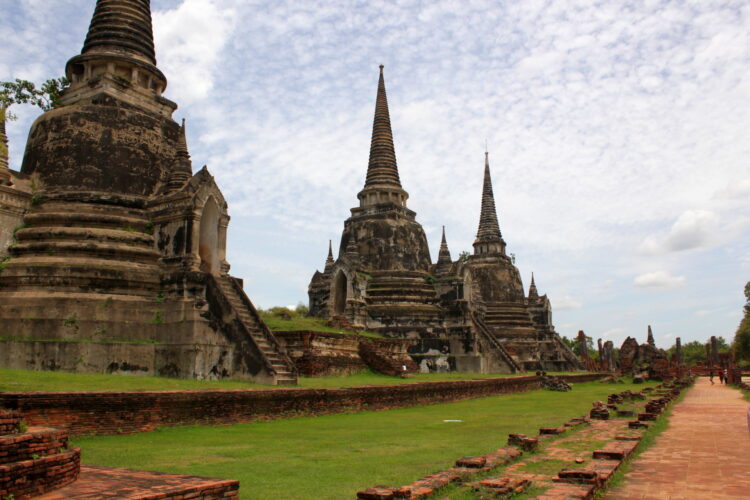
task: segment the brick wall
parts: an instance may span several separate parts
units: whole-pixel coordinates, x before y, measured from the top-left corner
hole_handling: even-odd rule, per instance
[[[315,415],[366,410],[378,410],[448,402],[534,390],[540,388],[540,378],[535,376],[441,382],[427,382],[388,386],[370,386],[327,389],[301,389],[297,388],[277,389],[149,392],[29,393],[0,393],[0,407],[22,411],[28,425],[42,425],[67,429],[74,435],[112,434],[148,431],[160,426],[199,424],[228,424],[305,415]],[[559,377],[569,382],[586,382],[598,379],[608,374],[579,374]]]

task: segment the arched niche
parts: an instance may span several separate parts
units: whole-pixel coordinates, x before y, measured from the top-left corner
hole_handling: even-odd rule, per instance
[[[348,281],[344,272],[340,270],[336,273],[333,283],[333,288],[332,292],[333,300],[333,314],[339,316],[343,315],[345,311],[348,292]]]
[[[220,274],[221,252],[219,243],[220,223],[220,209],[214,197],[210,196],[207,200],[204,206],[201,214],[199,234],[199,247],[200,267],[201,271],[216,274]]]

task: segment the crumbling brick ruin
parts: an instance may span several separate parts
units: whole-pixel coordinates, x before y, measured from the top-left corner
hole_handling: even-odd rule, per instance
[[[444,232],[437,263],[432,263],[425,234],[413,211],[407,208],[408,193],[401,186],[396,159],[383,74],[381,65],[369,161],[364,188],[358,194],[359,206],[351,209],[351,217],[345,221],[337,260],[330,249],[323,272],[316,271],[309,285],[310,310],[312,315],[324,318],[344,317],[356,327],[378,332],[388,337],[411,339],[415,342],[410,352],[423,370],[453,370],[483,372],[514,372],[530,370],[566,370],[583,368],[583,364],[560,339],[552,324],[550,303],[546,295],[539,295],[533,277],[528,297],[524,292],[520,273],[509,256],[499,228],[492,187],[488,156],[485,152],[484,182],[479,226],[473,254],[466,259],[451,260]]]
[[[5,339],[0,350],[0,367],[60,370],[83,372],[151,374],[187,378],[244,378],[269,383],[295,383],[296,370],[243,291],[242,282],[228,274],[225,252],[229,218],[225,199],[206,166],[193,175],[184,126],[171,119],[178,105],[162,96],[168,81],[156,64],[149,0],[98,0],[81,53],[68,61],[65,72],[72,85],[62,94],[60,106],[41,115],[32,125],[20,173],[8,169],[7,156],[0,162],[0,253],[13,243],[0,276],[0,321]]]

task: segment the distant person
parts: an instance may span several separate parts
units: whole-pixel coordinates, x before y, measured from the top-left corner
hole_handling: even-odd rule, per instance
[[[719,369],[718,372],[718,376],[720,381],[720,385],[724,384],[724,374],[723,370]]]
[[[711,385],[714,385],[713,376],[714,378],[714,373],[712,369],[709,372],[709,377]]]
[[[727,384],[728,384],[728,376],[729,374],[728,369],[724,369],[724,383]]]

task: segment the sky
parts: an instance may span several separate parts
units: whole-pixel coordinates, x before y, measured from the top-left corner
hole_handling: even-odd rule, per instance
[[[188,140],[195,172],[206,163],[229,203],[228,261],[258,307],[307,303],[307,286],[314,271],[323,267],[329,238],[337,252],[341,231],[365,179],[379,67],[383,63],[400,177],[436,260],[442,224],[453,256],[471,249],[478,224],[485,145],[488,149],[500,228],[528,289],[532,271],[540,292],[549,295],[557,332],[572,338],[580,328],[590,336],[620,343],[629,335],[643,343],[649,323],[660,348],[719,335],[731,340],[741,317],[744,286],[750,275],[750,0],[638,1],[607,0],[423,1],[151,0],[158,62],[169,82],[165,96],[180,104],[174,118],[187,120]],[[80,52],[95,2],[90,0],[0,0],[0,81],[21,78],[39,82],[62,75],[66,60]],[[19,170],[28,129],[39,110],[16,105],[17,121],[9,124],[11,167]]]

